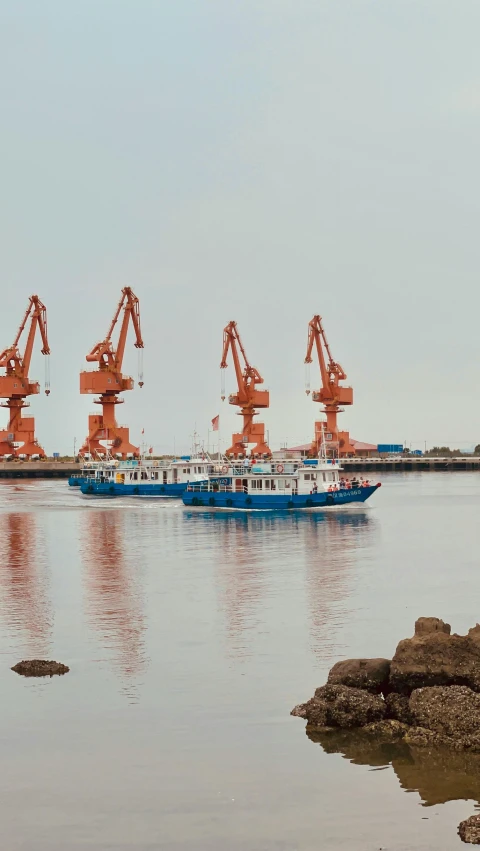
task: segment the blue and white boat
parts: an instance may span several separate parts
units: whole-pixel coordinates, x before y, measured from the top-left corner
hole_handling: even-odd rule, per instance
[[[364,503],[381,485],[354,478],[350,481],[343,477],[337,460],[320,457],[316,459],[294,460],[245,461],[229,462],[224,465],[220,474],[210,474],[207,482],[190,482],[182,495],[184,506],[202,506],[218,509],[269,510],[311,509],[342,506],[352,503]]]
[[[129,465],[131,461],[120,461],[113,458],[107,454],[106,458],[101,458],[97,460],[84,460],[79,472],[70,476],[67,484],[71,487],[80,487],[84,481],[95,477],[97,472],[107,475],[112,474],[118,470],[122,465]]]
[[[98,497],[138,496],[143,497],[180,498],[188,484],[207,484],[209,475],[214,473],[215,468],[213,462],[206,453],[193,456],[187,456],[169,461],[141,460],[110,462],[96,468],[91,476],[84,479],[80,485],[81,493],[87,496]]]

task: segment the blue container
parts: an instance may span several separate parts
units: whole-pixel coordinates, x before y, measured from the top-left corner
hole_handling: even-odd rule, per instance
[[[58,452],[54,452],[53,454],[53,458],[58,458],[60,457],[60,453]]]
[[[401,454],[403,451],[403,445],[395,444],[378,444],[377,447],[377,451],[381,454]]]

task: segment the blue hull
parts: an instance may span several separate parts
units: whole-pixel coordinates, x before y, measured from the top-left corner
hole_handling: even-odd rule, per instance
[[[130,496],[157,497],[169,498],[173,497],[180,498],[187,487],[187,483],[168,484],[143,482],[128,484],[123,484],[111,482],[95,482],[91,480],[84,480],[80,486],[82,494],[93,496],[109,497]]]
[[[363,503],[378,489],[379,485],[360,488],[304,495],[272,494],[248,494],[241,492],[219,492],[195,490],[186,490],[181,497],[185,506],[205,506],[210,508],[258,510],[277,510],[323,508],[332,506],[339,507],[351,503]]]
[[[79,475],[73,475],[75,476],[70,476],[68,480],[68,485],[72,487],[80,487],[86,480],[87,479]]]

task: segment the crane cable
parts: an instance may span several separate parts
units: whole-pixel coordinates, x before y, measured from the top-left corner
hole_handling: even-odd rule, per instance
[[[45,357],[45,393],[48,397],[50,394],[50,356],[48,353]]]
[[[310,393],[310,364],[306,362],[305,367],[305,391],[308,396]]]
[[[143,349],[138,349],[138,384],[141,389],[144,385],[143,374]]]

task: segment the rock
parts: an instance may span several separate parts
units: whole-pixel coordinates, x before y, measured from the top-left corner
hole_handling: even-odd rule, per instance
[[[70,671],[69,667],[61,663],[54,661],[40,660],[37,659],[33,660],[22,660],[10,669],[21,675],[28,677],[38,677],[58,675],[62,675]]]
[[[465,685],[480,693],[480,626],[473,627],[466,636],[450,635],[450,626],[437,618],[419,618],[416,623],[414,636],[399,643],[391,663],[390,676],[390,690],[408,695],[415,689],[426,686]]]
[[[327,727],[326,704],[321,701],[317,701],[314,697],[305,703],[297,705],[290,713],[293,716],[305,719],[314,729],[324,729]]]
[[[449,748],[449,750],[460,751],[465,750],[461,742],[437,732],[418,726],[413,726],[408,728],[405,737],[405,742],[412,747],[423,748]]]
[[[307,711],[308,703],[300,704],[296,706],[292,709],[290,714],[293,716],[298,717],[305,719],[307,718]]]
[[[393,719],[385,719],[368,725],[362,728],[362,733],[373,736],[385,742],[390,740],[393,741],[398,741],[403,738],[410,728],[405,724]]]
[[[442,632],[448,635],[451,633],[451,626],[440,619],[433,617],[420,617],[415,623],[415,635],[422,635],[437,632]]]
[[[394,719],[406,725],[411,725],[413,722],[412,714],[410,710],[409,699],[407,696],[396,693],[389,693],[385,699],[387,718]]]
[[[449,744],[453,742],[456,747],[467,748],[473,752],[480,752],[480,695],[465,686],[442,686],[418,689],[413,692],[410,698],[409,704],[415,727],[425,729],[439,737]],[[409,734],[409,741],[414,737],[420,735],[412,730]]]
[[[480,814],[475,814],[460,823],[458,827],[458,833],[463,842],[480,845]]]
[[[328,684],[339,684],[368,691],[374,694],[385,693],[388,689],[390,669],[390,660],[380,658],[375,659],[350,659],[338,662],[331,669],[328,676]]]
[[[306,718],[308,726],[314,729],[323,729],[331,727],[344,728],[361,727],[382,719],[385,714],[385,704],[382,699],[363,690],[351,688],[343,685],[332,685],[328,684],[317,689],[313,698],[300,708],[296,706],[296,714]]]

